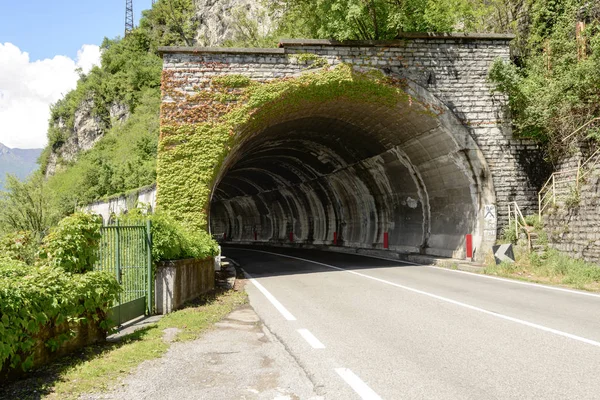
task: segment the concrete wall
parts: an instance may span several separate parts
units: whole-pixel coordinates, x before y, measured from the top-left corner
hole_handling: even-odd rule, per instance
[[[382,249],[384,233],[389,233],[390,250],[464,257],[464,233],[474,233],[476,248],[494,242],[497,233],[507,221],[506,204],[516,200],[525,214],[537,209],[537,191],[548,174],[536,143],[514,139],[505,116],[505,98],[492,94],[487,79],[489,67],[495,58],[509,59],[508,36],[486,36],[424,37],[416,35],[396,41],[339,43],[323,40],[294,40],[282,42],[280,49],[255,49],[163,48],[164,67],[184,97],[206,89],[211,77],[229,74],[241,74],[260,81],[300,75],[311,68],[294,55],[309,53],[319,56],[329,64],[350,63],[356,68],[375,69],[406,83],[408,92],[438,115],[436,120],[418,117],[401,108],[393,115],[355,104],[337,104],[291,116],[288,120],[274,121],[271,130],[255,134],[255,139],[242,145],[230,153],[213,194],[210,220],[213,233],[222,234],[235,241],[259,240],[269,242],[287,241],[291,231],[297,243],[332,244],[334,231],[344,246]],[[304,132],[304,143],[290,139],[288,132]],[[164,93],[163,103],[179,101]],[[271,167],[265,167],[265,158],[270,158]],[[253,175],[241,170],[261,172]],[[327,162],[333,164],[332,168],[323,167]],[[195,106],[181,103],[181,107]]]
[[[213,257],[203,260],[190,259],[180,260],[164,261],[159,263],[156,270],[155,287],[156,311],[159,314],[165,314],[173,311],[179,308],[187,301],[192,300],[205,293],[215,289],[215,271]]]
[[[108,222],[113,214],[118,215],[137,205],[142,203],[150,206],[153,211],[156,205],[156,185],[152,185],[152,186],[141,188],[129,194],[111,198],[106,200],[102,200],[94,202],[84,208],[85,210],[93,212],[102,216],[104,223],[108,223]]]

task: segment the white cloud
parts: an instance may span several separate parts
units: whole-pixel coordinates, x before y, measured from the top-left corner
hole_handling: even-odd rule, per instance
[[[45,146],[47,142],[46,134],[50,112],[49,106],[61,98],[70,90],[75,88],[78,76],[75,68],[81,68],[85,74],[95,65],[100,64],[100,50],[98,46],[92,45],[83,45],[77,54],[77,61],[64,56],[56,56],[50,59],[30,61],[28,53],[22,51],[11,43],[0,43],[0,142],[10,147],[29,148],[37,148]]]

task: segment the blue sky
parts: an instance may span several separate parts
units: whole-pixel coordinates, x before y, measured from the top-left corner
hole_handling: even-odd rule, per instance
[[[123,36],[125,13],[125,0],[60,0],[56,1],[46,0],[0,0],[0,43],[10,42],[29,54],[32,60],[51,58],[57,55],[63,55],[75,59],[78,51],[83,44],[93,44],[100,45],[104,37]],[[133,4],[136,24],[141,15],[141,11],[151,7],[151,0],[134,0]]]
[[[0,143],[12,148],[39,148],[46,145],[50,107],[76,86],[79,75],[76,71],[79,67],[85,73],[100,62],[100,45],[105,37],[113,38],[124,35],[125,0],[57,0],[0,0]],[[135,23],[138,23],[142,10],[151,8],[152,0],[134,0]]]

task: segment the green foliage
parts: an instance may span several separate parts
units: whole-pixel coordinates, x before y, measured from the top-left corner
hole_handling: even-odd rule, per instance
[[[195,6],[193,0],[158,0],[150,10],[143,11],[138,30],[145,33],[154,51],[156,50],[156,46],[180,45],[193,46],[198,23],[195,17]]]
[[[91,104],[91,115],[98,121],[105,135],[91,150],[78,156],[76,161],[69,164],[60,161],[56,176],[50,179],[49,186],[54,207],[61,217],[73,212],[78,204],[85,204],[104,196],[111,195],[154,183],[156,166],[156,152],[158,136],[158,117],[160,105],[160,83],[162,68],[162,58],[156,53],[159,45],[192,45],[197,23],[194,18],[195,7],[192,0],[161,0],[156,2],[151,10],[144,11],[139,26],[124,38],[104,39],[102,45],[101,66],[95,67],[87,74],[81,74],[76,88],[52,106],[48,135],[49,143],[40,158],[41,169],[45,172],[51,152],[59,150],[73,133],[76,113],[85,102]],[[131,116],[124,124],[111,120],[110,108],[115,105],[125,105]]]
[[[279,25],[279,31],[293,37],[330,38],[340,40],[371,40],[392,39],[402,32],[421,32],[428,31],[443,32],[463,30],[471,31],[477,29],[477,10],[483,6],[484,2],[464,0],[409,0],[399,1],[377,0],[325,0],[317,2],[306,0],[285,0],[272,6],[284,13]]]
[[[158,211],[156,213],[144,215],[140,209],[134,209],[125,214],[119,216],[119,220],[124,224],[131,223],[138,223],[143,220],[149,219],[151,222],[152,246],[152,257],[155,262],[165,260],[183,259],[190,258],[202,259],[214,256],[218,253],[218,245],[207,232],[200,230],[193,230],[185,226],[167,213]]]
[[[218,88],[240,88],[249,86],[251,83],[251,79],[247,76],[236,74],[230,75],[225,75],[214,77],[211,81],[212,85]]]
[[[169,109],[164,109],[158,159],[158,205],[197,231],[206,229],[206,210],[211,189],[217,173],[229,149],[244,138],[242,133],[259,131],[278,118],[302,109],[308,105],[313,106],[339,100],[369,104],[377,104],[381,107],[394,107],[400,102],[408,102],[408,95],[393,82],[378,72],[357,72],[349,65],[340,65],[330,69],[324,69],[292,78],[273,80],[266,83],[254,83],[238,90],[239,102],[222,104],[215,95],[207,109],[220,110],[218,115],[207,118],[200,107],[192,108],[197,114],[171,115]],[[170,123],[169,118],[180,118],[187,123]],[[228,94],[230,89],[225,87],[224,92]]]
[[[42,248],[40,252],[40,258],[53,267],[59,267],[70,273],[83,273],[92,270],[97,258],[97,254],[99,243],[101,238],[100,229],[102,225],[102,220],[100,216],[95,214],[80,213],[77,213],[65,218],[44,238]]]
[[[587,284],[600,282],[600,267],[580,259],[573,258],[554,249],[549,249],[543,257],[533,256],[530,259],[531,265],[536,274],[540,276],[553,277],[559,279],[561,283],[572,284],[583,289]]]
[[[76,205],[87,204],[99,198],[152,184],[156,179],[156,159],[159,125],[159,112],[160,98],[158,90],[149,90],[144,92],[135,113],[124,123],[113,126],[96,144],[93,149],[80,155],[78,161],[71,166],[59,172],[48,180],[48,186],[53,196],[53,206],[62,215],[67,215],[75,210]]]
[[[21,261],[30,265],[34,263],[37,246],[36,240],[31,232],[27,231],[19,231],[8,233],[0,237],[0,259],[13,260]]]
[[[550,142],[551,154],[558,154],[566,149],[562,140],[591,119],[600,115],[600,64],[600,19],[591,15],[592,2],[583,7],[579,0],[550,1],[531,1],[531,7],[527,25],[522,29],[528,33],[520,51],[520,67],[498,61],[491,67],[490,78],[497,86],[497,90],[507,94],[509,98],[509,105],[516,133],[522,136]],[[577,21],[588,20],[578,40],[575,34]],[[580,134],[585,137],[588,133],[584,128]],[[594,126],[591,124],[589,132],[593,134]]]
[[[67,274],[63,269],[46,266],[36,267],[27,267],[17,262],[9,263],[0,261],[0,369],[9,369],[20,368],[26,370],[32,367],[34,362],[34,347],[46,344],[53,352],[65,341],[69,339],[75,332],[48,338],[44,344],[39,338],[44,330],[49,333],[49,328],[57,327],[67,323],[73,323],[85,318],[102,323],[105,319],[109,305],[115,300],[120,288],[114,277],[102,272],[90,272],[86,274]]]
[[[6,182],[6,191],[0,192],[0,233],[6,233],[20,231],[30,231],[38,238],[42,236],[58,219],[57,214],[53,208],[51,200],[45,180],[41,173],[37,172],[25,181],[21,182],[14,176],[8,175]]]
[[[306,64],[309,63],[314,67],[322,67],[328,65],[327,60],[322,57],[312,53],[301,53],[299,54],[290,55],[290,57],[294,57],[298,63]]]

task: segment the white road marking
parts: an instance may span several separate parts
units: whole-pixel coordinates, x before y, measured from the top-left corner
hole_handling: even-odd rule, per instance
[[[342,378],[345,382],[349,384],[356,393],[364,400],[381,400],[381,397],[378,395],[366,384],[356,375],[349,369],[345,368],[336,368],[335,370]]]
[[[450,269],[433,265],[420,264],[407,261],[400,260],[376,256],[359,254],[352,254],[357,256],[385,260],[393,262],[429,268],[440,270],[452,273],[459,273],[474,276],[480,278],[496,280],[508,283],[535,287],[543,289],[564,292],[573,294],[593,297],[600,298],[600,294],[552,286],[512,279],[499,277],[466,271]],[[341,253],[345,255],[350,253]]]
[[[270,292],[257,281],[253,278],[248,273],[244,271],[249,279],[257,288],[273,305],[283,316],[286,320],[291,321],[295,321],[296,319]]]
[[[594,346],[600,347],[600,342],[589,339],[565,332],[534,323],[487,310],[461,302],[420,290],[364,274],[311,260],[275,253],[258,250],[243,249],[245,250],[264,253],[294,259],[311,263],[359,276],[396,287],[436,299],[445,302],[452,304],[495,317],[513,322],[543,331],[574,340]]]
[[[298,333],[315,349],[323,349],[326,347],[307,329],[297,329]]]

